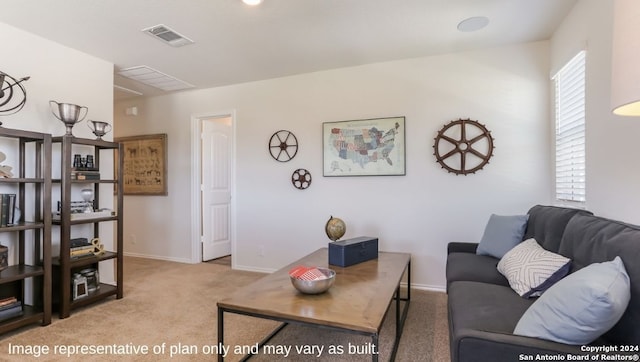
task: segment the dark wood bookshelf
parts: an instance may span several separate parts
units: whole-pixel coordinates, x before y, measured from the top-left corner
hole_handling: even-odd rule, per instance
[[[59,184],[60,194],[60,217],[51,221],[60,231],[60,255],[51,259],[54,270],[55,285],[57,286],[55,303],[59,310],[60,319],[70,316],[72,310],[80,306],[85,306],[106,298],[114,296],[117,300],[123,297],[123,195],[122,172],[123,156],[122,147],[119,143],[102,140],[81,138],[67,135],[53,138],[53,144],[60,143],[61,161],[61,174],[60,179],[51,180],[54,184]],[[115,231],[113,243],[114,250],[110,250],[101,255],[87,256],[76,258],[70,257],[70,243],[73,226],[92,224],[92,235],[82,235],[89,240],[99,237],[99,225],[104,222],[115,223],[114,227]],[[115,186],[108,191],[114,193],[115,207],[115,215],[90,218],[72,219],[71,215],[72,189],[77,188],[91,188],[94,192],[94,207],[99,210],[100,188],[101,184],[111,184]],[[101,263],[110,262],[115,263],[115,285],[100,283],[101,287],[87,296],[73,300],[72,281],[73,273],[84,267],[92,266],[97,269]],[[94,157],[95,170],[101,170],[100,159],[106,156],[112,158],[116,170],[113,179],[91,179],[79,180],[72,178],[73,164],[74,147],[79,147],[84,150],[91,149]]]
[[[10,247],[16,249],[9,253],[15,255],[15,260],[10,259],[7,267],[0,271],[0,294],[3,298],[12,296],[22,303],[22,315],[6,319],[0,321],[0,333],[5,333],[36,322],[45,325],[51,324],[52,292],[51,235],[51,193],[52,183],[51,179],[52,141],[51,135],[43,133],[0,127],[0,137],[4,149],[15,147],[14,156],[18,158],[12,161],[16,175],[9,178],[0,178],[0,183],[5,193],[16,194],[16,207],[20,212],[21,218],[30,220],[20,220],[15,223],[0,227],[0,234],[9,235]],[[27,280],[32,280],[31,286],[28,290],[25,286]]]

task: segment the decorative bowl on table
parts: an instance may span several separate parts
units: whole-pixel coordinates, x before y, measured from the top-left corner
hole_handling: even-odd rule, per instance
[[[334,270],[322,267],[316,267],[296,266],[289,271],[289,273],[292,285],[299,291],[304,294],[320,294],[325,292],[334,284],[336,275]]]

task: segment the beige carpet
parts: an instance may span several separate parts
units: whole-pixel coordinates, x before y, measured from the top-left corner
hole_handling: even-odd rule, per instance
[[[52,324],[46,327],[34,326],[0,336],[0,361],[157,361],[161,360],[182,361],[215,361],[213,353],[217,343],[217,325],[216,302],[237,288],[260,278],[262,274],[231,270],[227,263],[184,264],[137,258],[125,258],[125,297],[120,300],[111,299],[73,312],[70,318],[59,320],[55,315]],[[414,290],[407,320],[397,355],[397,361],[449,361],[446,307],[446,294]],[[295,325],[289,325],[269,343],[278,349],[292,348],[289,355],[259,355],[251,361],[304,361],[319,360],[315,356],[297,354],[295,344],[301,345],[324,346],[321,361],[371,361],[370,356],[356,353],[366,351],[371,338]],[[251,348],[280,323],[225,313],[225,346]],[[387,361],[395,327],[394,310],[390,310],[380,336],[380,361]],[[236,361],[241,358],[230,354],[226,360]],[[118,355],[106,354],[109,348]],[[337,354],[329,354],[329,347]]]

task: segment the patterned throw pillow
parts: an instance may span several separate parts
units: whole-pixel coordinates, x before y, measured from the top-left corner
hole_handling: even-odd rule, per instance
[[[565,257],[546,250],[539,245],[535,239],[528,239],[507,252],[497,265],[497,270],[507,278],[512,289],[525,298],[540,296],[543,292],[565,276],[569,272],[571,260]]]

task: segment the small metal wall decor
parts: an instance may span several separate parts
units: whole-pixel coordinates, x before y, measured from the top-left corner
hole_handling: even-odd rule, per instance
[[[279,130],[272,135],[269,141],[269,151],[272,157],[277,161],[281,162],[285,162],[289,161],[294,158],[297,153],[298,149],[298,142],[296,136],[292,132],[285,130]]]
[[[494,147],[494,140],[489,130],[477,121],[469,119],[458,119],[447,124],[440,130],[435,138],[434,149],[434,154],[438,163],[449,172],[457,175],[464,174],[462,175],[472,174],[483,168],[489,161],[492,156]]]
[[[311,174],[305,169],[298,169],[293,172],[292,177],[292,182],[294,186],[295,187],[299,189],[303,190],[309,187],[311,183],[312,179]]]
[[[27,98],[26,91],[24,87],[21,83],[30,79],[30,77],[24,77],[18,80],[7,74],[1,71],[0,72],[0,116],[5,115],[10,115],[19,112],[25,105]]]

